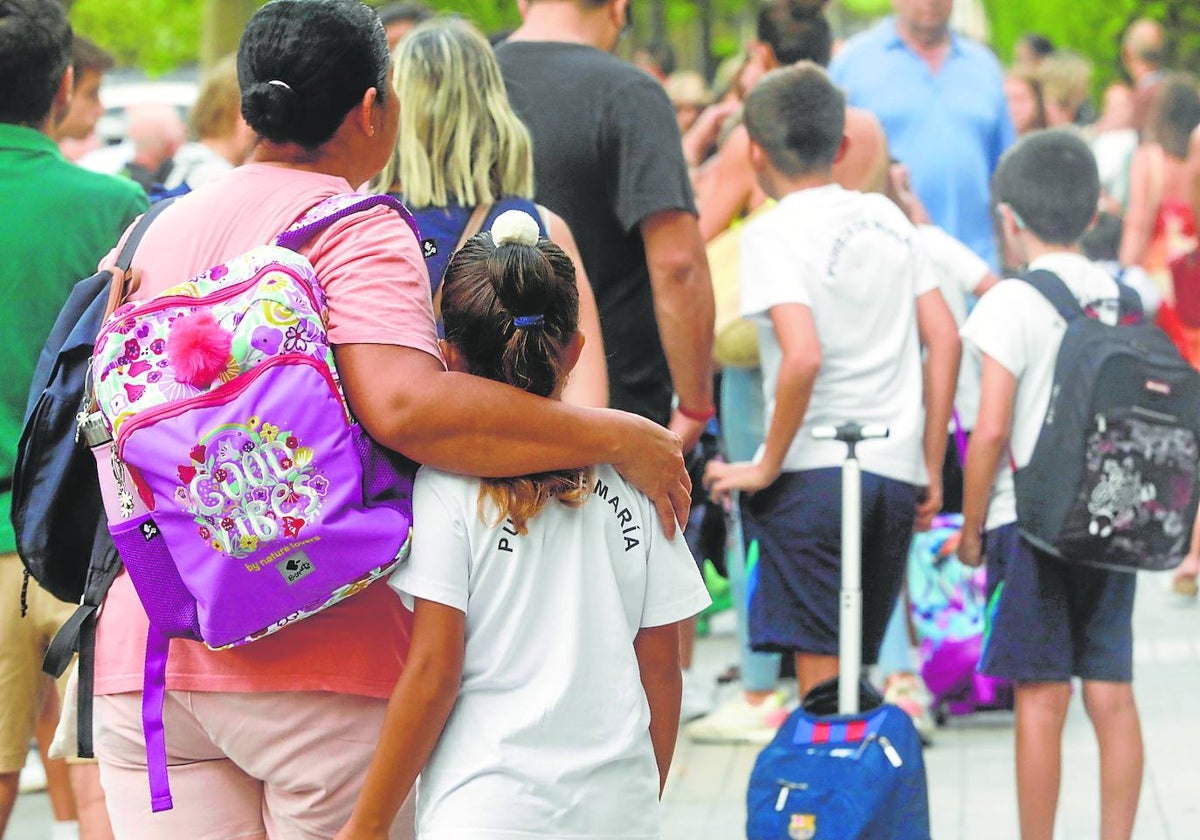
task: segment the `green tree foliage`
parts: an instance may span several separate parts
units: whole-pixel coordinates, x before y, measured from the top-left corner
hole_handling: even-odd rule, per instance
[[[1144,15],[1163,20],[1171,37],[1171,53],[1179,65],[1200,72],[1200,2],[1189,0],[984,0],[992,28],[994,45],[1003,61],[1011,60],[1013,44],[1025,32],[1035,31],[1047,35],[1057,44],[1082,52],[1096,63],[1098,87],[1120,75],[1119,49],[1121,34],[1131,20]],[[199,59],[203,23],[210,23],[229,12],[231,4],[251,8],[262,0],[105,0],[64,0],[76,29],[114,52],[121,62],[156,74]],[[633,39],[639,44],[664,36],[675,46],[684,65],[701,66],[702,30],[709,31],[708,47],[716,60],[738,52],[752,33],[753,4],[738,0],[637,0],[634,4],[637,26]],[[515,0],[425,0],[433,9],[465,15],[488,34],[514,27],[520,23]],[[887,0],[841,0],[842,10],[872,11],[887,5]],[[390,0],[367,0],[378,7]],[[229,43],[236,43],[236,35],[226,33]]]
[[[430,7],[442,12],[459,14],[471,20],[485,33],[489,34],[514,28],[521,22],[515,0],[424,0]],[[371,5],[380,6],[386,5],[392,0],[367,0]]]
[[[256,6],[262,6],[264,0],[90,0],[63,0],[70,10],[70,16],[75,29],[110,50],[122,65],[141,68],[152,76],[198,61],[201,56],[202,33],[208,40],[208,51],[221,51],[237,43],[240,21]],[[440,11],[462,14],[475,22],[487,33],[515,26],[520,22],[515,0],[427,0],[428,5]],[[368,0],[373,6],[385,5],[389,0]]]
[[[239,29],[233,22],[264,0],[74,0],[62,0],[68,6],[75,29],[113,52],[121,65],[139,67],[153,76],[200,60],[202,40],[208,39],[207,53],[236,43]],[[701,45],[700,32],[706,15],[710,23],[712,53],[719,59],[737,52],[744,43],[750,18],[745,0],[654,0],[634,4],[637,28],[633,39],[641,44],[663,34],[678,46],[691,63],[700,64],[698,52]],[[425,0],[428,6],[440,12],[458,14],[468,18],[487,34],[514,28],[520,23],[516,0]],[[367,0],[371,5],[383,6],[392,0]],[[666,33],[655,33],[660,20]]]
[[[75,30],[92,39],[114,54],[121,64],[138,67],[150,74],[158,74],[195,61],[199,50],[202,0],[75,0],[70,5],[70,17]]]
[[[1015,42],[1026,32],[1037,32],[1048,37],[1058,46],[1072,49],[1090,58],[1096,66],[1096,84],[1098,88],[1121,76],[1120,43],[1123,32],[1130,22],[1139,17],[1149,17],[1163,21],[1168,35],[1172,66],[1200,71],[1200,5],[1193,0],[1090,0],[1084,4],[1076,0],[985,0],[993,35],[993,42],[1002,60],[1011,61]]]

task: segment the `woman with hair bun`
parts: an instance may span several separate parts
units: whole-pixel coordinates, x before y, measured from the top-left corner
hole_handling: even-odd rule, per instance
[[[407,657],[413,617],[389,587],[377,583],[341,603],[251,644],[216,652],[188,640],[173,639],[166,667],[165,733],[174,809],[150,813],[140,705],[148,619],[127,575],[115,580],[100,615],[96,651],[95,750],[114,831],[118,840],[180,840],[184,838],[329,838],[347,821],[385,718],[386,703]],[[651,495],[668,531],[686,514],[689,490],[678,438],[643,419],[619,412],[573,407],[498,382],[447,370],[438,345],[424,260],[415,237],[394,209],[379,207],[340,218],[302,249],[320,281],[328,303],[327,333],[347,399],[362,427],[379,443],[436,469],[489,476],[525,475],[607,462]],[[142,280],[132,299],[141,301],[273,239],[314,207],[372,179],[388,161],[395,144],[399,103],[392,85],[386,36],[374,11],[356,0],[275,0],[260,8],[246,27],[237,55],[243,117],[259,137],[249,162],[172,203],[151,225],[135,256]],[[401,819],[379,836],[412,837],[412,822]]]
[[[519,209],[537,219],[541,233],[560,245],[573,261],[579,290],[581,327],[587,338],[582,356],[566,388],[565,402],[600,407],[608,406],[607,368],[597,306],[571,232],[564,219],[532,201],[534,182],[532,144],[528,130],[512,110],[491,46],[475,27],[461,18],[438,18],[417,26],[394,52],[394,82],[400,98],[400,125],[395,152],[378,179],[380,189],[403,199],[419,223],[437,312],[442,276],[453,251],[465,233],[478,233],[509,209]]]
[[[390,581],[415,608],[414,639],[407,666],[391,698],[379,745],[354,813],[337,840],[381,840],[420,772],[418,835],[447,838],[650,838],[660,836],[659,798],[676,742],[681,696],[678,623],[705,608],[710,599],[683,539],[667,541],[657,531],[650,502],[609,467],[601,465],[502,479],[475,479],[423,467],[414,486],[414,550]],[[573,260],[541,235],[535,218],[515,209],[499,216],[490,232],[476,235],[451,259],[444,282],[445,353],[452,369],[503,382],[541,396],[558,398],[582,348]]]

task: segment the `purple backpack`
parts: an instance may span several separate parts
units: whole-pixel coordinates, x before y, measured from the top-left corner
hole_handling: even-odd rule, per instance
[[[950,715],[966,715],[983,710],[1012,708],[1012,689],[1007,681],[980,673],[977,669],[989,624],[989,611],[986,592],[986,569],[966,567],[958,561],[955,549],[962,526],[961,514],[936,516],[929,531],[914,534],[910,548],[907,576],[913,625],[920,643],[921,676],[933,697],[933,711],[940,724]]]
[[[343,396],[327,334],[325,297],[311,264],[295,251],[338,219],[382,204],[396,209],[416,233],[415,221],[394,197],[347,194],[321,202],[271,244],[251,250],[153,298],[119,307],[100,330],[92,362],[97,405],[114,438],[111,463],[121,514],[109,521],[110,532],[150,621],[142,704],[153,811],[171,809],[162,716],[169,638],[197,640],[215,650],[252,642],[346,599],[388,573],[407,553],[412,520],[412,475],[369,438],[352,417]]]

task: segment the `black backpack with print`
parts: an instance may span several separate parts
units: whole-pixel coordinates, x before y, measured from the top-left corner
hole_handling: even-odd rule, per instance
[[[1168,570],[1180,564],[1188,549],[1200,494],[1200,378],[1161,329],[1145,320],[1137,293],[1121,284],[1119,324],[1107,325],[1082,306],[1057,274],[1036,270],[1023,277],[1049,301],[1068,325],[1056,361],[1051,397],[1031,462],[1015,472],[1018,524],[1023,536],[1039,549],[1065,561],[1125,571]]]

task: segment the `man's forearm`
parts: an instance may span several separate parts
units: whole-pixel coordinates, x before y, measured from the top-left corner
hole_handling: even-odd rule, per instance
[[[696,410],[703,410],[713,405],[712,382],[712,353],[715,309],[712,286],[706,260],[701,249],[692,265],[671,271],[668,276],[653,277],[655,269],[651,267],[656,316],[661,340],[671,374],[673,385],[682,406]]]

